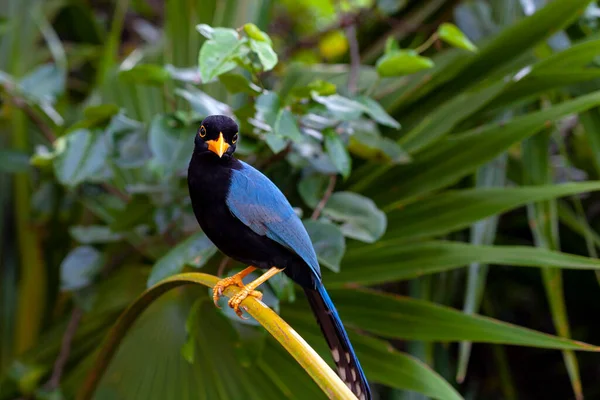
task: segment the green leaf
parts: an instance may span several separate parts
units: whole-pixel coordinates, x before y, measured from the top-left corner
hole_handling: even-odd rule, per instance
[[[196,25],[196,30],[203,36],[208,39],[212,39],[214,34],[215,28],[212,27],[206,24],[200,24]]]
[[[400,129],[400,124],[385,111],[378,102],[371,98],[363,95],[359,95],[361,96],[357,96],[355,100],[362,104],[364,107],[364,111],[372,118],[376,121],[383,125],[391,127],[395,129]]]
[[[0,152],[0,173],[14,173],[25,172],[30,168],[29,158],[27,154],[23,152],[16,150],[6,150],[2,149]]]
[[[437,68],[430,74],[424,74],[414,82],[413,89],[408,91],[405,96],[400,96],[395,92],[385,99],[380,100],[386,109],[396,111],[407,106],[417,104],[420,112],[433,109],[438,106],[441,99],[447,98],[447,93],[458,93],[476,84],[493,72],[515,61],[528,50],[568,25],[579,16],[588,4],[590,0],[556,0],[549,3],[532,15],[521,20],[503,30],[481,47],[477,54],[459,53],[448,52],[450,57],[446,58],[448,64],[443,68]]]
[[[114,215],[114,220],[110,223],[109,227],[111,231],[116,233],[131,230],[139,225],[152,223],[152,215],[154,211],[154,206],[149,197],[145,195],[135,195],[132,199],[127,202],[124,208],[118,211]]]
[[[115,104],[100,104],[102,105],[90,106],[85,108],[83,112],[85,119],[89,121],[89,127],[93,127],[107,121],[111,120],[113,116],[117,115],[121,109]]]
[[[53,103],[57,97],[64,92],[66,84],[66,73],[54,64],[45,64],[38,67],[21,79],[19,83],[21,89],[26,96],[40,102],[48,102]]]
[[[437,32],[439,36],[439,38],[451,45],[458,48],[464,49],[469,51],[476,52],[477,48],[466,36],[457,26],[451,23],[442,23],[439,27]]]
[[[317,102],[324,105],[335,117],[341,120],[354,120],[359,118],[361,114],[365,112],[366,110],[365,106],[357,101],[355,101],[337,94],[326,96],[320,96],[315,92],[311,92],[312,99]]]
[[[105,243],[109,243],[122,240],[122,235],[111,231],[108,226],[96,225],[83,226],[79,225],[76,225],[69,227],[69,233],[75,240],[82,244]]]
[[[460,94],[451,98],[439,107],[433,110],[419,123],[402,137],[399,142],[405,150],[412,154],[417,152],[435,143],[442,138],[450,133],[461,122],[472,116],[492,101],[504,91],[509,84],[504,81],[501,81],[484,88],[477,88],[471,91]]]
[[[525,180],[527,183],[540,185],[552,183],[551,163],[549,154],[551,131],[545,130],[528,139],[522,143],[523,165],[526,176]],[[556,204],[556,199],[550,199],[527,205],[528,219],[534,223],[530,225],[535,244],[539,248],[560,251],[560,240],[558,236],[558,216]],[[570,332],[564,294],[562,274],[561,270],[543,269],[542,277],[555,328],[559,336],[570,337]],[[569,351],[564,351],[563,355],[565,363],[576,399],[583,397],[578,363],[574,353]]]
[[[79,246],[72,250],[62,262],[60,268],[61,290],[68,291],[75,291],[89,285],[94,278],[103,266],[104,259],[101,253],[93,247],[89,246]]]
[[[325,148],[330,159],[333,163],[337,170],[345,179],[349,176],[351,168],[351,159],[345,146],[340,136],[332,129],[328,129],[324,132]]]
[[[262,120],[266,123],[273,128],[277,120],[281,102],[279,96],[274,92],[267,92],[260,95],[256,100],[255,106],[257,114],[256,118]]]
[[[466,315],[457,310],[425,301],[406,297],[383,294],[371,290],[349,289],[336,289],[329,292],[342,318],[347,324],[387,338],[450,342],[469,340],[474,342],[506,344],[554,349],[569,349],[596,352],[600,351],[600,347],[581,342],[549,335],[486,317],[474,315]]]
[[[10,27],[10,21],[9,19],[4,17],[0,17],[0,35],[1,35],[7,31]]]
[[[240,39],[239,35],[234,29],[222,28],[214,28],[211,33],[209,39],[203,44],[199,54],[198,63],[202,82],[206,83],[222,74],[230,71],[236,67],[237,65],[234,59],[243,57],[244,53],[243,48],[246,39]]]
[[[345,236],[369,243],[373,243],[383,235],[386,229],[387,223],[386,215],[376,207],[375,203],[370,199],[359,194],[348,192],[336,192],[330,197],[323,210],[323,214],[336,221],[342,222],[341,229]]]
[[[194,111],[202,117],[205,117],[211,115],[220,114],[232,116],[233,114],[231,107],[226,104],[219,101],[200,90],[190,87],[187,89],[182,89],[178,88],[174,91],[177,95],[187,100]]]
[[[119,74],[125,81],[133,83],[142,84],[155,85],[162,86],[163,84],[171,79],[171,75],[167,69],[162,66],[153,64],[140,64],[142,65],[137,65],[130,69],[125,70],[121,70]]]
[[[247,78],[240,74],[232,73],[224,73],[226,74],[221,74],[218,78],[220,82],[224,85],[228,92],[233,93],[245,93],[253,95],[260,93],[260,88],[250,82]]]
[[[55,156],[53,162],[56,175],[58,180],[63,184],[69,186],[75,186],[85,181],[92,182],[96,182],[104,180],[108,176],[107,163],[108,150],[106,144],[106,138],[104,138],[100,131],[92,131],[85,129],[77,129],[57,139],[55,143]]]
[[[272,48],[270,43],[263,41],[257,41],[253,39],[250,39],[250,48],[257,54],[260,61],[263,66],[263,70],[266,71],[273,69],[278,62],[278,58],[277,55]]]
[[[392,211],[388,215],[390,227],[385,237],[396,239],[413,240],[445,234],[465,228],[477,221],[490,216],[502,213],[531,202],[539,201],[581,193],[600,190],[600,182],[595,180],[590,182],[572,183],[556,185],[514,187],[510,188],[497,188],[448,191],[408,205],[404,208]]]
[[[367,285],[409,279],[424,275],[461,268],[473,263],[490,264],[520,267],[535,267],[547,269],[569,269],[592,270],[600,269],[600,260],[527,246],[499,246],[477,245],[462,242],[436,241],[409,243],[398,240],[383,240],[372,246],[350,247],[347,251],[343,262],[344,274],[327,274],[326,281],[330,286],[352,283]]]
[[[179,81],[187,83],[198,84],[200,83],[200,76],[199,71],[197,67],[181,68],[176,67],[170,64],[166,64],[164,67],[168,72],[173,80]]]
[[[329,183],[329,177],[322,174],[311,174],[303,176],[298,185],[298,191],[303,201],[311,208],[315,208],[319,202],[323,197]]]
[[[369,185],[373,187],[382,187],[379,185],[389,185],[390,181],[398,182],[394,187],[395,194],[393,199],[388,200],[389,194],[379,191],[371,196],[376,202],[384,201],[392,203],[384,209],[390,209],[426,193],[452,184],[465,175],[471,173],[484,163],[496,157],[512,145],[534,134],[549,124],[566,115],[583,111],[600,104],[600,92],[589,94],[515,119],[508,123],[502,122],[481,127],[444,139],[428,152],[423,153],[419,159],[415,157],[414,162],[405,166],[397,166],[390,173],[376,174],[366,182],[361,182],[360,186]],[[356,191],[360,189],[356,187],[351,188]]]
[[[389,36],[386,40],[384,53],[386,54],[390,54],[401,50],[398,43],[394,36]]]
[[[359,335],[349,330],[350,339],[364,369],[369,381],[383,384],[395,388],[421,393],[436,399],[458,400],[462,398],[458,392],[436,372],[424,363],[414,357],[400,352],[389,346],[389,342],[364,335]],[[330,351],[319,329],[311,319],[311,315],[293,306],[293,308],[284,307],[282,313],[285,320],[293,326],[304,339],[322,355],[329,355]]]
[[[352,134],[349,141],[348,150],[352,153],[364,159],[375,161],[393,163],[393,164],[410,162],[411,158],[395,141],[381,135],[378,130],[376,125],[371,121],[365,121],[361,120],[351,125]]]
[[[297,87],[292,90],[292,95],[298,98],[311,98],[312,91],[316,93],[320,96],[328,96],[332,95],[336,93],[337,89],[336,85],[330,82],[319,79],[317,79],[304,86]]]
[[[157,115],[152,120],[149,131],[149,146],[154,156],[154,160],[162,167],[163,172],[163,176],[169,177],[178,171],[184,170],[187,168],[193,145],[193,131],[182,125],[180,121],[170,116],[164,115]]]
[[[274,125],[274,133],[282,137],[291,139],[293,141],[298,141],[302,140],[302,134],[295,119],[293,114],[289,110],[285,109],[281,109],[278,113],[277,118]]]
[[[268,146],[274,154],[278,154],[286,148],[287,144],[286,140],[278,136],[273,133],[267,133],[265,136],[265,142],[266,142]]]
[[[216,252],[216,248],[204,233],[200,231],[181,242],[158,260],[153,267],[147,282],[147,287],[151,287],[163,279],[181,272],[186,265],[189,265],[198,268],[202,267]]]
[[[345,251],[345,239],[340,228],[333,224],[321,221],[306,220],[302,221],[309,235],[318,258],[319,263],[336,272],[340,272],[340,263]]]
[[[247,35],[252,39],[259,42],[266,42],[270,45],[272,43],[270,37],[264,32],[259,29],[255,24],[251,23],[246,23],[243,27],[244,30]]]
[[[463,310],[466,314],[471,314],[479,312],[486,285],[487,274],[489,266],[478,262],[468,264],[467,279],[465,290]],[[484,165],[477,171],[475,185],[480,188],[487,187],[504,187],[506,178],[507,155],[504,154],[496,159]],[[470,231],[470,243],[476,245],[492,245],[496,237],[499,214],[494,216],[478,221],[471,226]],[[458,382],[463,382],[465,378],[472,347],[472,343],[464,341],[459,344],[459,352],[456,378]]]
[[[118,398],[127,399],[139,397],[148,400],[158,400],[166,398],[182,399],[190,394],[201,393],[208,399],[254,399],[275,400],[289,397],[292,392],[299,400],[326,399],[325,395],[289,354],[274,340],[268,339],[260,358],[255,359],[251,369],[243,365],[238,348],[244,345],[230,321],[217,310],[202,289],[185,287],[180,290],[173,290],[163,296],[147,309],[124,339],[109,366],[94,395],[98,399],[114,399],[117,392]],[[181,349],[187,343],[186,322],[194,317],[199,320],[193,323],[199,328],[193,337],[195,342],[192,365],[181,354]],[[192,307],[199,298],[203,300],[196,313],[190,314]],[[83,361],[84,365],[93,364],[93,353]],[[231,377],[236,377],[236,384],[226,384]],[[285,381],[285,386],[281,385],[282,377],[294,377]],[[121,379],[110,379],[116,375]],[[156,379],[157,375],[164,379]]]
[[[388,77],[408,75],[427,69],[433,68],[434,64],[432,60],[426,57],[421,56],[413,50],[398,50],[383,55],[376,63],[376,67],[378,74],[382,77]]]
[[[184,344],[181,348],[181,355],[188,363],[193,364],[195,360],[196,350],[196,346],[197,338],[200,329],[199,324],[199,319],[198,317],[200,309],[202,305],[202,299],[197,299],[192,306],[189,312],[186,322],[185,326],[186,332],[186,340]]]

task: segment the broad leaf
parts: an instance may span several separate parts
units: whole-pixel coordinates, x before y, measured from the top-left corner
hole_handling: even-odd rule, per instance
[[[331,161],[335,166],[338,172],[345,178],[349,176],[351,168],[351,159],[345,146],[340,136],[332,129],[328,129],[324,132],[325,140],[325,148]]]
[[[384,234],[387,224],[386,215],[380,210],[376,206],[370,199],[355,193],[347,192],[335,192],[329,199],[322,212],[334,220],[342,222],[341,229],[344,235],[364,242],[371,243],[378,239]]]
[[[211,28],[212,30],[210,37],[203,45],[200,51],[198,62],[200,70],[200,75],[202,82],[208,82],[221,74],[228,72],[235,68],[237,65],[234,58],[243,56],[243,45],[247,39],[240,38],[238,34],[234,29],[222,28]]]
[[[80,243],[84,244],[103,243],[108,243],[122,240],[122,235],[111,231],[108,226],[96,225],[82,226],[76,225],[69,228],[69,232],[74,239]]]
[[[391,228],[385,236],[389,238],[411,240],[440,235],[462,229],[481,219],[505,212],[528,203],[580,193],[600,190],[600,182],[596,181],[573,183],[557,185],[531,186],[508,188],[472,189],[466,190],[445,192],[408,205],[404,208],[391,211],[388,216]]]
[[[29,97],[36,101],[53,103],[56,98],[64,92],[66,81],[66,77],[64,71],[54,64],[44,64],[35,69],[23,78],[19,83],[22,91]]]
[[[340,272],[340,262],[344,254],[346,246],[344,237],[341,230],[335,225],[327,222],[308,220],[304,220],[303,223],[309,235],[318,258],[319,263],[336,272]]]
[[[75,186],[85,181],[90,181],[94,182],[104,180],[108,175],[106,163],[108,152],[106,144],[106,138],[97,130],[92,131],[85,129],[79,129],[69,133],[65,136],[58,138],[55,143],[55,148],[54,169],[59,182],[68,186]]]
[[[281,109],[278,113],[274,126],[274,133],[282,137],[287,138],[293,141],[298,141],[302,139],[302,134],[299,128],[295,118],[293,114],[289,110],[285,109]]]
[[[130,69],[121,71],[120,75],[125,81],[136,83],[154,85],[162,85],[170,79],[171,75],[168,70],[161,66],[152,64],[140,64],[142,65],[137,65]]]
[[[351,289],[336,289],[329,292],[345,324],[388,338],[397,339],[411,339],[427,341],[453,342],[463,340],[472,340],[473,342],[496,343],[555,349],[569,349],[596,352],[600,351],[600,347],[539,332],[483,316],[473,315],[466,315],[455,309],[416,299],[385,294],[369,290]],[[297,302],[293,306],[287,307],[281,313],[287,321],[287,315],[296,315],[304,305]]]
[[[188,166],[193,148],[193,138],[194,132],[184,125],[178,120],[170,116],[164,115],[157,115],[152,121],[149,132],[149,144],[155,160],[162,169],[163,176],[167,177],[171,176],[178,171],[184,170]]]
[[[0,152],[0,173],[13,173],[26,172],[30,166],[29,162],[29,158],[27,154],[23,152],[15,150],[6,150],[2,149]]]
[[[164,399],[166,393],[174,399],[181,399],[192,393],[204,393],[208,399],[224,398],[235,399],[243,398],[273,400],[285,398],[291,392],[301,400],[322,399],[327,398],[290,355],[271,339],[266,342],[260,358],[254,358],[250,367],[243,365],[239,347],[244,346],[243,340],[228,320],[217,310],[202,289],[184,288],[164,295],[143,314],[123,341],[103,377],[95,394],[96,399],[124,400],[139,396],[147,400]],[[192,363],[188,362],[180,353],[187,341],[186,323],[189,317],[197,318],[194,339]],[[198,299],[202,300],[194,315],[189,315],[193,305]],[[282,376],[291,376],[295,379],[286,379],[284,388],[280,386]],[[224,385],[230,377],[236,377],[236,384]],[[165,379],[155,379],[160,375]],[[138,386],[129,383],[138,382]],[[94,362],[90,359],[83,362]],[[141,369],[139,365],[147,366]]]
[[[148,288],[163,279],[181,272],[187,264],[196,268],[200,268],[216,253],[217,249],[203,232],[200,231],[181,242],[158,260],[153,267],[147,283]]]
[[[177,88],[175,93],[188,101],[195,112],[197,112],[202,118],[211,115],[220,114],[232,116],[233,114],[231,107],[226,104],[219,101],[200,90],[194,88],[182,89]]]
[[[442,23],[438,29],[439,38],[453,46],[470,51],[474,52],[478,51],[476,47],[457,26],[451,23]]]
[[[400,124],[386,112],[383,108],[378,102],[371,98],[366,96],[361,95],[355,99],[364,106],[364,111],[372,118],[379,123],[396,129],[400,129]]]
[[[103,266],[104,259],[101,253],[93,247],[89,246],[80,246],[72,250],[61,263],[60,269],[61,289],[67,291],[72,291],[80,289],[90,284],[90,283]]]
[[[358,335],[351,331],[349,333],[350,339],[367,377],[370,382],[381,383],[391,387],[421,393],[436,399],[444,399],[453,400],[462,399],[459,393],[437,373],[424,363],[409,355],[397,351],[385,341],[364,335]],[[293,308],[284,307],[282,315],[307,342],[328,360],[331,356],[329,349],[320,331],[313,318],[304,308],[301,312],[300,307],[293,306]],[[333,367],[333,362],[329,363]]]
[[[515,119],[508,123],[499,123],[486,126],[457,135],[439,142],[437,146],[408,165],[395,167],[391,173],[375,173],[372,178],[358,185],[362,186],[369,185],[378,188],[392,181],[399,182],[393,186],[393,201],[388,191],[372,194],[376,201],[390,204],[386,209],[390,209],[395,205],[399,205],[426,193],[449,185],[465,175],[474,171],[477,167],[501,154],[514,143],[518,142],[534,134],[551,122],[569,114],[584,111],[600,104],[600,92],[595,92],[525,116]]]
[[[434,65],[433,61],[429,58],[418,55],[415,51],[409,50],[398,50],[383,55],[376,63],[377,72],[383,77],[391,77],[395,76],[408,75],[424,70],[432,68]]]
[[[303,200],[308,206],[312,208],[316,207],[320,200],[322,199],[327,187],[329,183],[329,179],[327,176],[320,174],[311,174],[303,177],[298,184],[298,191]]]
[[[250,38],[250,48],[257,54],[260,61],[265,71],[268,71],[274,68],[278,61],[277,55],[274,51],[269,43],[265,41],[258,41]]]
[[[247,78],[240,74],[234,73],[225,73],[218,77],[219,81],[224,85],[228,92],[233,93],[245,93],[253,95],[260,93],[260,88],[250,82]]]
[[[329,285],[338,285],[346,283],[372,284],[409,279],[424,275],[465,267],[472,263],[491,264],[508,266],[537,267],[547,269],[557,269],[564,268],[571,269],[594,270],[600,269],[600,261],[591,258],[525,246],[496,246],[474,245],[462,242],[436,241],[409,243],[393,240],[379,242],[375,245],[349,248],[343,262],[343,274],[327,274],[326,278]]]

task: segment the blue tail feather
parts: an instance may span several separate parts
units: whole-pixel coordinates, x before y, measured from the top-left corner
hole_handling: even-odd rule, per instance
[[[369,385],[340,318],[335,307],[324,286],[319,282],[317,285],[316,290],[305,288],[305,292],[312,309],[330,348],[340,376],[353,393],[361,400],[371,400],[371,394]]]

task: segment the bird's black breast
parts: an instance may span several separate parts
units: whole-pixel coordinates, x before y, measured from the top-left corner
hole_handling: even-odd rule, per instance
[[[188,171],[188,187],[194,213],[202,230],[221,252],[238,261],[246,264],[265,269],[275,266],[279,268],[286,268],[285,273],[297,283],[305,287],[314,287],[313,275],[306,272],[310,269],[298,255],[267,237],[257,234],[232,214],[226,202],[231,182],[232,169],[242,169],[242,164],[234,158],[216,160],[212,154],[193,154]]]

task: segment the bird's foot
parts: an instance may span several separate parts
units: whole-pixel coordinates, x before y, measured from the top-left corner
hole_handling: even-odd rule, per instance
[[[241,291],[240,291],[229,299],[228,304],[235,312],[240,318],[244,318],[242,314],[242,310],[240,308],[242,302],[249,296],[256,298],[258,300],[262,300],[263,296],[261,292],[247,287],[243,287]]]
[[[249,267],[238,273],[230,277],[225,278],[220,280],[213,288],[213,299],[215,306],[219,308],[218,302],[224,291],[228,287],[234,285],[244,289],[244,284],[242,279],[257,268],[250,266]]]

